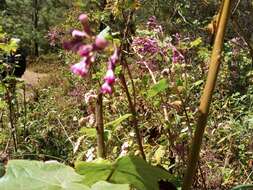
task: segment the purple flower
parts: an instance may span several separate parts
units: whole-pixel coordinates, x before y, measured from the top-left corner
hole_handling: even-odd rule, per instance
[[[107,72],[104,78],[105,82],[110,85],[112,85],[115,81],[115,77],[114,73],[112,69],[108,69],[110,70],[107,70]]]
[[[83,14],[79,16],[79,19],[82,24],[84,27],[83,31],[77,30],[73,30],[72,32],[72,36],[73,38],[69,41],[64,41],[63,44],[63,48],[67,50],[75,52],[79,51],[79,48],[84,45],[83,43],[83,39],[86,38],[90,38],[89,33],[89,26],[88,19],[87,15]]]
[[[157,18],[155,16],[151,16],[148,20],[147,25],[148,29],[153,30],[156,32],[161,33],[163,32],[162,26],[158,24]]]
[[[83,30],[88,34],[92,33],[90,32],[89,21],[88,16],[85,14],[81,14],[78,19],[79,19],[79,20],[81,23],[83,27]]]
[[[74,52],[79,54],[82,58],[80,62],[75,64],[71,66],[71,70],[73,73],[82,77],[86,76],[88,74],[91,64],[95,61],[96,53],[100,51],[105,49],[108,45],[109,43],[104,37],[100,36],[96,36],[91,35],[89,25],[88,16],[84,14],[79,15],[79,20],[83,26],[83,31],[77,30],[73,30],[72,32],[72,36],[73,38],[69,41],[63,43],[63,45],[66,50],[70,50]],[[114,71],[117,60],[118,61],[119,57],[117,48],[115,46],[115,49],[113,55],[109,58],[108,63],[108,69],[104,78],[104,83],[101,87],[101,92],[104,94],[111,94],[113,90],[112,89],[113,85],[115,82],[115,76]],[[93,41],[93,42],[89,44],[85,44],[84,38],[88,38],[88,41]],[[95,41],[94,39],[95,36]]]
[[[172,57],[172,61],[173,63],[177,63],[184,60],[184,56],[180,53],[180,51],[175,48],[177,47],[172,47],[172,55],[173,53]]]
[[[98,36],[97,36],[95,40],[95,49],[102,50],[105,48],[106,48],[106,47],[108,44],[107,40],[105,38]]]
[[[77,30],[73,30],[72,32],[72,36],[74,37],[81,38],[88,37],[87,33],[82,31]]]
[[[89,70],[89,65],[87,61],[87,59],[83,59],[82,61],[71,66],[71,70],[73,73],[82,77],[86,76]]]
[[[115,82],[115,76],[114,71],[116,63],[118,60],[119,55],[118,54],[118,50],[115,46],[115,49],[113,55],[109,58],[108,65],[108,69],[104,78],[105,83],[102,85],[101,90],[102,93],[105,94],[107,93],[110,94],[112,93],[112,87]]]
[[[133,41],[132,46],[135,50],[138,53],[142,55],[151,54],[157,53],[159,50],[159,48],[157,40],[153,38],[145,37],[136,37],[138,38],[134,38]]]
[[[89,44],[88,45],[84,45],[80,46],[78,50],[78,54],[81,56],[88,56],[93,50],[93,46]]]
[[[77,52],[79,49],[83,44],[81,40],[79,39],[73,39],[69,41],[64,41],[63,44],[63,48],[66,50],[70,51],[70,50],[74,52]]]
[[[104,94],[111,94],[112,92],[112,87],[106,82],[102,85],[101,90],[101,92]]]
[[[113,54],[109,59],[108,65],[108,69],[114,69],[115,66],[117,61],[118,61],[119,57],[118,52],[118,48],[117,50],[116,46]]]

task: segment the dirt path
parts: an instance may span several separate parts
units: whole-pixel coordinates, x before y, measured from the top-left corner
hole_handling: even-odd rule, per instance
[[[37,73],[31,70],[27,69],[23,75],[22,75],[21,79],[24,80],[25,83],[27,87],[26,90],[26,98],[25,98],[27,102],[35,99],[37,95],[36,94],[34,90],[34,88],[38,87],[39,85],[40,80],[44,78],[49,76],[48,74],[42,73]],[[23,94],[23,91],[20,93]]]
[[[38,85],[39,81],[43,78],[48,76],[48,74],[37,73],[30,70],[26,70],[22,77],[21,77],[25,82],[26,84],[34,86]]]

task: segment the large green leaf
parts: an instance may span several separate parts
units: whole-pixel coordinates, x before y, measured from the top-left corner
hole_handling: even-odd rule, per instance
[[[132,157],[126,156],[128,157],[123,157],[118,159],[115,163],[98,163],[76,162],[76,169],[77,173],[85,176],[84,180],[84,184],[90,185],[102,180],[106,180],[112,183],[121,184],[131,184],[136,188],[140,190],[159,190],[159,183],[158,185],[159,180],[168,180],[172,179],[168,172],[162,169],[150,165],[142,159],[138,157]]]
[[[85,176],[84,181],[85,184],[90,186],[98,181],[106,181],[108,177],[113,169],[113,167],[111,163],[107,161],[101,160],[97,160],[99,161],[89,162],[76,162],[75,166],[76,170],[76,172],[80,174]]]
[[[0,189],[3,190],[89,190],[89,188],[81,183],[82,179],[82,176],[78,175],[72,168],[59,163],[45,163],[37,161],[19,160],[12,160],[8,162],[6,174],[0,179]]]
[[[169,86],[169,85],[166,79],[161,79],[163,80],[157,81],[159,82],[155,84],[148,90],[147,94],[148,92],[148,97],[152,98],[153,97],[157,95],[157,94],[166,90]]]
[[[93,185],[92,186],[91,190],[130,190],[130,186],[127,184],[112,184],[105,181],[100,181],[98,182]]]

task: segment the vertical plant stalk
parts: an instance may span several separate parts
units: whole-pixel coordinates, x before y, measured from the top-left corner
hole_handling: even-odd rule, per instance
[[[6,87],[7,91],[6,95],[7,95],[8,106],[9,110],[9,118],[10,126],[10,130],[14,145],[14,149],[16,153],[17,151],[17,135],[16,131],[17,133],[15,122],[15,117],[12,99],[13,97],[13,89],[11,88],[16,88],[12,86],[14,85],[12,83],[10,87]],[[15,89],[14,90],[15,92]]]
[[[210,106],[213,92],[215,87],[216,82],[219,69],[222,50],[224,37],[227,23],[229,16],[231,4],[231,0],[224,0],[224,4],[220,6],[222,6],[220,19],[215,40],[210,63],[209,70],[206,83],[201,99],[199,109],[199,116],[191,148],[190,157],[189,157],[187,169],[185,174],[183,183],[182,190],[189,190],[192,184],[194,175],[195,175],[198,161],[199,160],[199,156],[202,140],[208,116]]]
[[[130,111],[132,115],[132,120],[134,127],[136,136],[136,140],[139,147],[139,152],[140,150],[143,159],[146,160],[146,158],[145,153],[143,148],[142,137],[140,133],[139,127],[138,126],[138,122],[136,108],[136,94],[134,82],[129,68],[124,56],[122,56],[122,60],[121,62],[123,65],[125,69],[126,67],[132,85],[133,93],[133,99],[132,99],[130,94],[128,88],[125,77],[123,73],[121,73],[119,78],[120,78],[122,84],[128,100],[129,108]]]
[[[132,120],[134,128],[136,135],[137,144],[139,145],[139,149],[141,153],[143,159],[146,160],[146,158],[143,147],[142,142],[142,140],[138,126],[137,114],[136,111],[135,106],[132,101],[132,99],[127,86],[125,76],[121,73],[119,77],[120,77],[120,80],[122,84],[128,100],[129,105],[129,109],[132,115]]]
[[[102,158],[105,159],[106,157],[105,142],[104,135],[104,131],[103,114],[103,94],[100,92],[98,92],[98,94],[95,107],[96,128],[96,130],[97,136],[96,134],[97,140],[97,154],[98,158]],[[100,3],[99,8],[100,6],[100,11],[104,11],[105,7],[106,7],[107,1],[105,0],[101,0]],[[100,32],[105,28],[104,22],[103,24],[101,21],[99,28]]]
[[[26,129],[27,121],[27,109],[26,94],[26,86],[27,85],[23,84],[23,99],[24,113],[24,120],[23,124],[24,132],[24,138],[25,140],[28,134],[27,127]]]
[[[98,148],[97,150],[97,154],[99,158],[106,158],[105,144],[104,139],[104,132],[103,115],[103,97],[102,93],[99,93],[97,98],[96,105],[96,122],[97,140],[97,144]]]
[[[3,110],[0,109],[1,113],[0,114],[0,129],[3,128]]]
[[[142,143],[142,138],[139,130],[138,123],[136,108],[136,95],[134,83],[132,77],[126,58],[126,53],[124,52],[129,52],[130,47],[129,44],[129,40],[131,36],[135,32],[131,24],[133,17],[134,11],[132,11],[127,15],[123,13],[123,16],[125,20],[125,27],[122,33],[122,42],[123,42],[120,47],[120,51],[121,53],[120,58],[120,62],[124,70],[125,69],[126,69],[130,78],[133,89],[133,98],[132,98],[128,88],[124,74],[123,70],[119,75],[120,80],[127,97],[128,102],[129,110],[132,115],[132,122],[135,132],[136,136],[136,140],[139,147],[139,150],[143,159],[146,160],[146,158]]]

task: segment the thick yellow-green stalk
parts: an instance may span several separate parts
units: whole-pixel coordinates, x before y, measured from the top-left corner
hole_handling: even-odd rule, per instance
[[[185,174],[183,183],[182,190],[189,190],[191,187],[194,175],[196,174],[197,163],[199,159],[199,154],[201,146],[202,140],[206,125],[212,96],[214,90],[219,69],[224,37],[225,31],[230,12],[231,0],[223,0],[221,5],[221,9],[219,22],[216,36],[210,62],[209,70],[206,83],[203,94],[200,101],[199,112],[199,116],[193,140],[189,159],[187,169]]]

